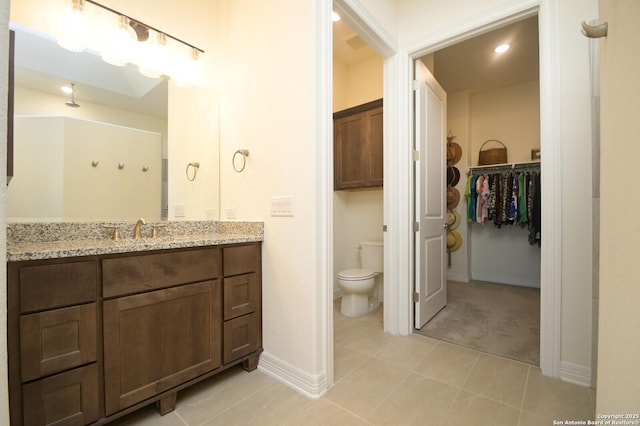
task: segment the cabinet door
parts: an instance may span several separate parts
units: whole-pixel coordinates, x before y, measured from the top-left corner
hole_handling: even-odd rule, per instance
[[[261,347],[261,332],[260,319],[259,314],[255,312],[224,322],[224,357],[223,362],[227,364],[257,350]]]
[[[23,387],[23,413],[24,425],[85,425],[94,422],[99,416],[98,370],[95,363],[90,365],[26,384]]]
[[[23,315],[20,320],[21,372],[22,381],[26,382],[44,376],[56,373],[97,360],[97,339],[96,306],[94,302],[90,304],[27,315]]]
[[[370,173],[369,162],[369,152],[367,136],[368,130],[366,113],[361,113],[339,119],[334,122],[334,131],[335,145],[334,160],[335,158],[334,183],[335,189],[363,187],[367,185],[368,177]]]
[[[383,105],[382,100],[378,100],[339,112],[334,114],[334,190],[374,187],[379,187],[383,185]]]
[[[259,289],[257,278],[255,273],[251,273],[228,278],[224,278],[223,283],[224,317],[224,321],[259,310],[260,296],[260,287]]]
[[[222,322],[221,285],[218,279],[104,301],[104,321],[105,409],[109,415],[214,369],[221,365],[221,326]]]
[[[371,171],[369,185],[372,186],[383,186],[383,108],[378,108],[369,112],[369,116],[370,154],[370,169]]]

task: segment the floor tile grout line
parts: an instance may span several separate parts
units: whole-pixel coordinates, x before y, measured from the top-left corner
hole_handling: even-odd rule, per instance
[[[367,423],[368,424],[373,425],[375,424],[370,422],[370,421],[355,413],[343,406],[329,399],[322,398],[324,399],[331,404],[350,414],[355,417]]]

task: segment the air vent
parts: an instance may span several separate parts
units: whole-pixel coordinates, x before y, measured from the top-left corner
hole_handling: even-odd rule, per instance
[[[356,50],[358,50],[367,46],[366,42],[359,36],[355,34],[343,40],[352,48]]]

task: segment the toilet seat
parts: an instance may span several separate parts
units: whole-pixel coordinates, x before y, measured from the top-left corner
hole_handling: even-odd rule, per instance
[[[346,281],[359,281],[368,279],[373,278],[378,274],[369,270],[361,269],[350,269],[342,271],[338,274],[338,279]]]

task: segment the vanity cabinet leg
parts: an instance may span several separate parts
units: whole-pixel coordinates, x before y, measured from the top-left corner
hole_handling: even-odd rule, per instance
[[[258,365],[259,357],[259,355],[255,355],[243,361],[243,367],[246,371],[250,372],[256,369]]]
[[[164,415],[174,411],[176,405],[177,393],[173,393],[157,401],[156,402],[156,407],[160,415]]]

